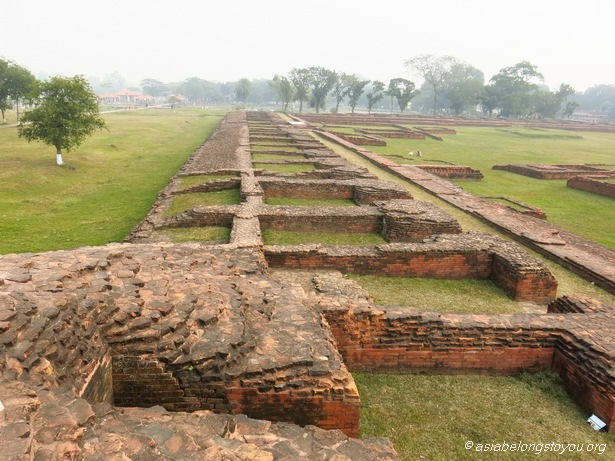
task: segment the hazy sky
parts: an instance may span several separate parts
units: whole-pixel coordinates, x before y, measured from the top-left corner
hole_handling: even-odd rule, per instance
[[[403,77],[419,82],[403,64],[406,60],[421,54],[451,55],[482,70],[487,81],[502,68],[527,60],[536,66],[552,89],[566,82],[580,92],[595,84],[615,84],[615,42],[612,31],[615,6],[614,0],[425,0],[421,1],[399,0],[220,0],[104,0],[5,0],[0,7],[1,27],[0,56],[26,67],[35,74],[103,76],[117,71],[128,80],[138,84],[143,78],[154,78],[164,82],[179,81],[192,76],[214,81],[233,81],[243,78],[272,78],[274,74],[285,74],[294,67],[320,66],[387,82],[392,78]]]

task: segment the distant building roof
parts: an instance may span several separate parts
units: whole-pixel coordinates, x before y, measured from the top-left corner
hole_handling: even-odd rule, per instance
[[[128,89],[124,89],[118,91],[114,93],[100,94],[98,96],[99,99],[112,99],[118,101],[126,101],[143,100],[147,100],[154,99],[152,96],[146,95],[133,90]]]

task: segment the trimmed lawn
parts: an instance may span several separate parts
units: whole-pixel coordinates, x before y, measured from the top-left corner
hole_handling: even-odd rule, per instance
[[[194,109],[150,109],[104,114],[109,130],[97,132],[77,149],[64,155],[66,167],[55,166],[55,149],[40,143],[30,143],[18,138],[16,128],[0,128],[0,196],[3,200],[0,215],[0,253],[38,252],[121,241],[148,213],[158,193],[200,144],[216,129],[224,114]]]
[[[228,243],[231,231],[229,227],[215,226],[209,226],[205,227],[175,228],[172,228],[156,231],[156,233],[166,238],[172,242],[178,243],[183,242],[213,242]]]
[[[240,203],[240,192],[238,188],[229,189],[211,192],[204,192],[184,193],[175,195],[171,205],[164,215],[171,216],[182,212],[197,206],[218,205],[232,205]]]
[[[493,459],[512,460],[558,460],[577,461],[613,459],[615,451],[615,435],[593,431],[585,422],[589,416],[580,409],[565,392],[558,377],[549,371],[509,377],[472,375],[455,376],[447,375],[401,375],[353,373],[361,398],[362,407],[360,429],[362,437],[382,436],[390,438],[403,460],[426,460],[437,461]],[[479,452],[480,445],[504,443],[543,444],[531,450],[501,452]],[[585,445],[583,451],[571,453],[556,453],[543,447],[550,443]],[[465,449],[468,442],[473,443],[470,450]],[[589,451],[589,443],[594,449]]]
[[[541,209],[546,213],[550,222],[615,250],[615,204],[614,199],[566,187],[566,180],[543,180],[492,169],[493,165],[529,163],[564,164],[579,164],[583,163],[615,165],[615,134],[520,128],[451,127],[457,131],[457,135],[442,135],[444,141],[407,139],[387,139],[387,146],[370,146],[370,150],[385,156],[398,163],[417,165],[444,162],[467,166],[481,170],[485,177],[482,181],[470,181],[458,180],[452,181],[474,194],[481,196],[505,196]],[[406,157],[408,151],[422,150],[423,158]]]
[[[381,305],[394,305],[409,306],[420,310],[456,313],[479,313],[500,314],[523,313],[520,304],[508,298],[501,289],[488,280],[461,279],[457,280],[391,277],[367,275],[348,274],[349,278],[356,281],[374,297],[375,302]]]

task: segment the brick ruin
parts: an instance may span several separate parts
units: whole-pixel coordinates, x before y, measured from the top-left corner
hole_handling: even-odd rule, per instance
[[[615,198],[615,170],[598,167],[603,165],[562,165],[540,164],[510,164],[508,165],[495,165],[492,169],[507,171],[539,179],[553,180],[566,179],[568,187],[608,197]]]
[[[567,183],[567,187],[569,187],[604,196],[612,198],[615,198],[615,183],[613,180],[615,177],[615,171],[608,175],[592,176],[578,176],[568,179]]]
[[[27,453],[37,459],[74,455],[90,459],[108,459],[115,454],[135,459],[161,454],[173,460],[199,453],[202,459],[220,459],[233,453],[239,459],[274,459],[276,455],[398,459],[390,443],[380,439],[358,440],[360,400],[351,371],[516,373],[522,370],[554,369],[580,404],[612,426],[615,416],[615,385],[612,379],[613,309],[588,299],[556,298],[557,282],[546,266],[513,243],[488,234],[463,232],[457,221],[431,204],[415,200],[397,184],[379,181],[364,169],[350,165],[302,129],[289,124],[276,114],[231,112],[158,197],[150,213],[124,243],[48,253],[0,256],[0,342],[5,350],[0,359],[0,400],[4,416],[0,449],[16,457]],[[343,276],[348,273],[383,273],[401,277],[470,278],[490,279],[512,299],[551,304],[544,314],[491,315],[430,313],[403,306],[380,306],[359,286]],[[264,245],[261,232],[268,228],[284,230],[378,233],[389,243],[374,246]],[[316,166],[313,171],[291,174],[253,167],[252,152],[262,150],[264,143],[281,150],[293,145],[295,156]],[[214,225],[231,228],[229,243],[169,243],[160,230]],[[169,216],[167,212],[176,196],[237,188],[241,199],[237,205],[196,206]],[[354,201],[355,207],[311,207],[267,205],[268,197],[289,196],[302,198],[337,197]],[[182,177],[202,176],[204,181],[183,188]]]
[[[613,171],[596,166],[583,164],[575,165],[536,164],[510,164],[506,165],[494,165],[492,169],[511,172],[539,179],[556,180],[565,179],[569,179],[581,176],[595,176],[606,175],[606,177],[613,177]]]

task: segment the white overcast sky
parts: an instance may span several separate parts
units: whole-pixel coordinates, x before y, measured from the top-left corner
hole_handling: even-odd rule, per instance
[[[527,60],[536,66],[552,89],[566,82],[580,92],[596,84],[615,84],[615,37],[613,33],[614,0],[425,0],[421,1],[399,0],[174,0],[5,0],[0,6],[1,29],[0,56],[28,68],[36,75],[82,75],[103,77],[116,71],[136,85],[144,78],[154,78],[165,82],[180,81],[192,76],[220,82],[249,78],[272,78],[274,74],[285,74],[294,67],[322,66],[333,70],[357,74],[366,79],[409,78],[419,84],[403,62],[420,54],[451,55],[482,70],[487,81],[502,68]]]

